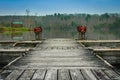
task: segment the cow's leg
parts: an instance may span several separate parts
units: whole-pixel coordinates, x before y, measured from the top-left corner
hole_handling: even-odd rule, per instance
[[[81,39],[81,33],[79,31],[79,39]]]
[[[37,33],[35,33],[35,40],[37,40]]]
[[[83,34],[83,38],[85,41],[85,31]]]
[[[81,31],[81,41],[83,38],[83,33]]]

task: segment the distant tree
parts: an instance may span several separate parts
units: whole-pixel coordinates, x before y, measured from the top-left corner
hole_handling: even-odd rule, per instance
[[[91,17],[90,13],[89,15],[88,13],[87,16],[86,15],[85,19],[87,23],[88,21]]]
[[[58,15],[59,19],[61,16],[61,14],[59,12]]]
[[[54,13],[54,16],[57,16],[57,13]]]
[[[102,20],[107,19],[110,17],[108,13],[104,13],[106,14],[102,14],[101,17]]]

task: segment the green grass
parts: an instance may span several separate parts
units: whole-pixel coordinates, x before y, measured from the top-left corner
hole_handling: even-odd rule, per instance
[[[1,33],[4,34],[13,34],[17,35],[18,34],[22,34],[26,32],[27,31],[5,31]]]
[[[3,27],[2,30],[7,31],[30,31],[32,29],[23,27],[17,28],[5,27]]]

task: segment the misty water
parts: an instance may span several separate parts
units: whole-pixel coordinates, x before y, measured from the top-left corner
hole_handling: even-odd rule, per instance
[[[27,40],[34,40],[35,39],[34,36],[34,32],[30,31],[23,31],[25,32],[20,31],[16,31],[14,32],[6,32],[0,33],[0,40],[3,41],[14,41]]]

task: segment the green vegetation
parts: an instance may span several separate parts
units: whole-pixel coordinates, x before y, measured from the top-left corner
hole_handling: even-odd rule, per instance
[[[45,36],[47,38],[55,38],[59,37],[66,38],[76,38],[78,37],[78,33],[76,29],[77,26],[80,25],[86,25],[87,27],[87,34],[86,32],[87,39],[120,39],[120,21],[120,14],[116,14],[116,13],[113,14],[107,13],[99,15],[97,14],[89,15],[91,14],[64,14],[56,13],[52,15],[40,16],[0,16],[0,28],[3,28],[0,30],[4,30],[3,29],[7,31],[11,30],[10,26],[11,20],[12,18],[13,20],[11,21],[21,21],[23,22],[23,26],[25,26],[26,27],[16,28],[11,29],[14,31],[20,31],[18,30],[24,31],[29,30],[37,26],[41,26],[43,29],[43,36]],[[5,26],[4,28],[1,26]]]
[[[12,34],[17,35],[25,33],[27,31],[5,31],[1,34]]]
[[[30,28],[21,27],[19,28],[15,28],[7,27],[3,27],[1,28],[0,29],[2,31],[30,31]]]
[[[113,23],[106,24],[106,23],[99,24],[94,26],[94,28],[95,32],[106,34],[106,33],[110,33],[111,35],[111,33],[118,37],[120,37],[120,19],[115,20]]]

